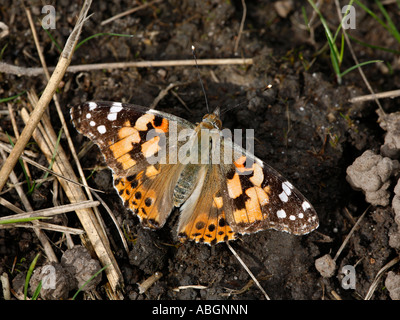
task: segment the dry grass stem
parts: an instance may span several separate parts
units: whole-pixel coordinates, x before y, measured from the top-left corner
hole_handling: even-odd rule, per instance
[[[4,300],[11,300],[10,284],[8,275],[5,271],[0,277],[0,281],[2,285],[2,288]]]
[[[85,187],[84,185],[78,182],[68,178],[48,168],[41,165],[28,157],[21,155],[20,158],[24,160],[28,163],[38,168],[55,176],[56,177],[77,185],[78,186]],[[10,153],[12,151],[12,147],[2,143],[0,143],[0,149]],[[102,192],[104,191],[100,190],[89,187],[89,189],[98,192]],[[27,149],[24,153],[28,153]],[[37,180],[38,183],[42,180]],[[18,185],[23,183],[19,183],[15,185]],[[4,192],[0,192],[1,195]],[[25,112],[26,114],[26,109]]]
[[[66,70],[71,60],[74,48],[78,40],[84,22],[91,4],[91,0],[85,0],[82,10],[74,29],[69,37],[55,69],[35,109],[32,113],[29,120],[16,143],[12,151],[0,170],[0,191],[1,191],[25,147],[31,137],[56,90],[65,73]]]
[[[184,286],[180,286],[171,290],[175,291],[173,292],[178,292],[182,290],[191,289],[193,289],[200,290],[209,288],[207,286],[199,285],[186,285]]]
[[[5,221],[11,219],[20,219],[38,217],[49,217],[60,214],[74,211],[94,207],[100,205],[100,201],[84,201],[82,202],[64,205],[59,206],[46,209],[37,210],[29,212],[21,212],[17,214],[3,217],[0,217],[0,222]],[[4,204],[1,200],[1,198],[0,199],[0,204]]]
[[[385,272],[390,268],[396,264],[400,261],[400,256],[397,256],[397,257],[393,259],[383,267],[381,268],[375,277],[375,278],[368,291],[364,299],[366,300],[370,300],[371,299],[376,288],[379,282],[379,281]]]
[[[226,243],[228,247],[236,258],[247,272],[256,284],[260,290],[264,295],[267,300],[270,300],[270,298],[262,287],[257,279],[250,270],[237,253],[230,245],[229,242],[226,242]]]
[[[349,99],[349,102],[353,103],[362,102],[378,99],[386,98],[390,98],[392,99],[397,97],[400,96],[400,90],[391,90],[393,91],[389,91],[380,93],[365,95]]]
[[[120,238],[123,244],[125,250],[129,255],[129,250],[127,242],[123,232],[114,214],[110,208],[108,206],[96,192],[92,191],[92,192],[94,195],[105,209],[111,218],[118,232]]]
[[[138,284],[139,290],[139,294],[142,294],[146,292],[154,283],[160,279],[163,275],[161,272],[155,272],[154,274],[142,282],[143,283]]]
[[[182,85],[186,85],[180,82],[176,82],[174,83],[170,83],[165,89],[161,90],[156,98],[155,98],[150,106],[150,109],[155,109],[159,102],[167,95],[170,90],[176,87]]]
[[[30,223],[35,227],[33,229],[35,233],[42,245],[46,255],[49,260],[53,262],[59,262],[46,235],[44,233],[38,226],[39,222],[34,220]],[[9,175],[9,179],[16,185],[16,190],[20,198],[22,203],[27,211],[29,212],[33,211],[33,209],[29,202],[29,201],[23,189],[18,184],[18,179],[16,175],[12,169]],[[4,160],[6,158],[5,151],[0,149],[0,153]]]
[[[107,70],[126,68],[141,68],[164,67],[194,66],[195,62],[192,60],[182,60],[148,61],[115,62],[113,63],[86,64],[70,66],[66,68],[65,72],[69,72],[74,73],[88,71],[108,69]],[[43,68],[27,68],[10,65],[0,61],[0,72],[10,74],[14,74],[20,76],[39,76],[44,74]],[[197,60],[198,65],[252,65],[254,61],[252,58],[228,58],[226,59],[201,59]],[[55,67],[48,67],[49,71],[55,70]]]
[[[113,21],[128,15],[138,11],[146,8],[157,3],[162,2],[162,0],[155,0],[150,2],[149,2],[133,8],[116,15],[110,18],[103,21],[99,24],[103,26]]]
[[[342,244],[338,250],[333,260],[336,261],[340,254],[355,231],[358,226],[361,222],[368,211],[370,209],[371,205],[363,212],[363,213],[354,225],[349,233],[346,237]]]
[[[25,213],[24,211],[17,207],[13,204],[11,203],[7,200],[1,197],[0,198],[0,205],[1,205],[18,214]]]
[[[11,122],[16,139],[18,139],[20,135],[19,134],[19,133],[16,121],[12,107],[12,105],[13,104],[9,103],[7,105]],[[28,177],[32,180],[32,176],[31,176],[29,168],[25,160],[22,160],[25,167],[25,171],[26,171]],[[14,144],[16,143],[14,142],[13,142]]]
[[[117,290],[122,280],[122,276],[111,250],[108,239],[93,211],[89,208],[81,209],[75,211],[89,239],[90,243],[93,247],[102,265],[110,265],[106,270],[106,274],[113,290]],[[56,173],[73,181],[77,181],[77,179],[68,158],[63,149],[60,145],[57,146],[57,136],[54,131],[49,120],[46,115],[42,115],[43,125],[38,125],[36,130],[33,133],[33,137],[43,153],[46,157],[49,163],[54,160],[52,170]],[[59,182],[68,198],[71,203],[86,201],[87,199],[81,188],[75,184],[69,183],[64,179],[59,179]],[[29,117],[27,113],[26,109],[21,109],[21,115],[24,121],[28,121]],[[29,95],[32,103],[35,103],[34,95]],[[53,160],[53,154],[57,147],[57,152]]]
[[[75,228],[68,227],[61,225],[46,223],[40,221],[36,221],[39,222],[34,226],[29,223],[15,223],[4,225],[0,225],[0,230],[3,229],[9,229],[17,227],[28,228],[37,228],[45,230],[64,233],[68,234],[81,235],[85,233],[83,230]]]
[[[246,0],[241,0],[243,11],[242,17],[238,34],[235,42],[234,49],[234,54],[237,55],[238,55],[238,48],[240,41],[241,36],[243,32],[245,20],[246,20],[247,11],[247,7],[245,1]]]

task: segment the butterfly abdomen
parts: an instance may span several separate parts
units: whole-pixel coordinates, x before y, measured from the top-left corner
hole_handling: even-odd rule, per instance
[[[197,164],[188,164],[181,173],[173,192],[173,199],[175,207],[180,207],[189,197],[192,193],[194,189],[199,182],[199,171],[201,170],[201,166]]]

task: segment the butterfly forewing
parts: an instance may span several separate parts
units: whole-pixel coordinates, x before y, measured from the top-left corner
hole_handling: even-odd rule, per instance
[[[138,216],[145,227],[156,228],[163,226],[173,207],[172,196],[176,181],[179,175],[181,168],[180,164],[174,165],[155,163],[148,158],[169,149],[168,141],[169,131],[169,125],[171,121],[179,124],[176,129],[191,128],[192,124],[178,117],[140,106],[115,102],[88,102],[72,108],[71,113],[72,122],[79,132],[85,135],[98,145],[105,158],[107,165],[113,170],[114,185],[125,206]],[[161,137],[166,139],[157,139],[157,135],[149,140],[147,135],[152,130]]]
[[[265,163],[239,146],[228,140],[224,140],[222,151],[226,148],[233,148],[232,165],[223,165],[222,167],[225,172],[227,195],[224,200],[226,202],[227,214],[227,220],[234,231],[243,234],[250,233],[271,228],[276,230],[289,232],[298,235],[306,234],[318,227],[318,218],[314,209],[306,198],[286,179],[276,171]]]

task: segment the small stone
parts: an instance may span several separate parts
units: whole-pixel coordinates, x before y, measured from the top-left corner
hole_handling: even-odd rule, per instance
[[[327,254],[323,256],[317,259],[316,258],[315,265],[316,269],[320,272],[321,276],[325,278],[329,278],[333,276],[335,272],[336,266],[336,264],[329,254]]]

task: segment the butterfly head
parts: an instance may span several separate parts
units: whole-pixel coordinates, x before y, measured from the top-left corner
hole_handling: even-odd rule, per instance
[[[210,114],[206,114],[203,118],[201,124],[200,122],[200,126],[201,128],[210,129],[219,129],[219,131],[222,127],[222,123],[219,117],[220,117],[220,109],[218,106],[214,111],[214,112]]]

